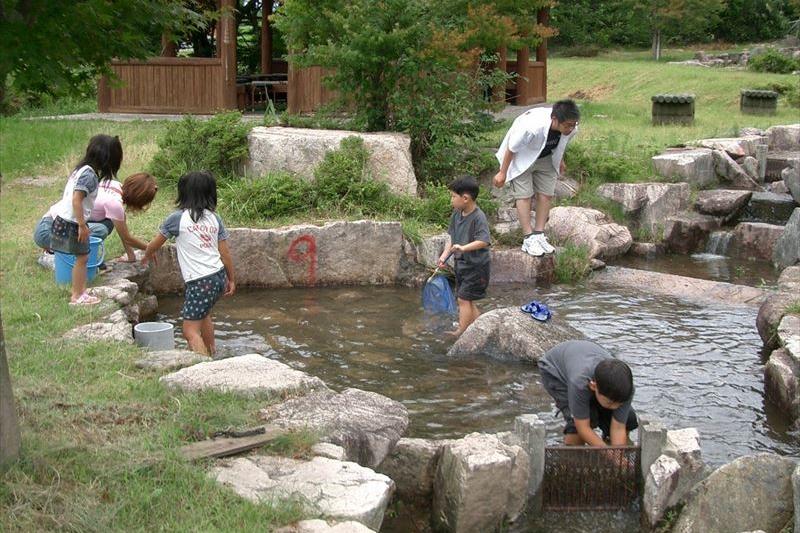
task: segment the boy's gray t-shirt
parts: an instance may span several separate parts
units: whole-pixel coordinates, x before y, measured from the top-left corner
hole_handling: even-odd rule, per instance
[[[613,358],[612,354],[597,344],[589,341],[576,340],[563,342],[546,352],[538,364],[541,371],[546,372],[565,387],[554,392],[558,397],[554,397],[557,405],[568,405],[571,416],[575,419],[590,419],[590,405],[594,392],[588,388],[589,381],[594,379],[594,374],[597,364],[604,359]],[[614,419],[621,423],[626,423],[631,405],[631,399],[612,412]]]
[[[487,218],[481,209],[477,206],[472,212],[465,216],[458,210],[453,210],[448,229],[452,244],[456,244],[465,245],[476,240],[491,243],[491,237]],[[456,259],[460,259],[470,266],[482,266],[488,264],[491,258],[489,248],[486,247],[478,250],[463,253]]]

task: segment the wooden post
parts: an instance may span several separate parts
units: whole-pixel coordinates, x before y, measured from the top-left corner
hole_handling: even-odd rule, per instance
[[[219,35],[217,46],[219,56],[222,61],[222,66],[224,73],[222,92],[223,92],[223,107],[226,109],[236,109],[237,98],[236,97],[236,81],[237,73],[236,50],[236,28],[234,11],[236,6],[236,0],[221,0],[220,5],[222,13],[219,23],[218,23]]]
[[[177,45],[172,39],[166,32],[162,34],[161,43],[161,57],[177,57]]]
[[[537,58],[537,62],[543,63],[542,86],[541,94],[545,101],[547,101],[547,40],[543,38],[541,43],[537,48],[536,56]],[[549,22],[549,8],[541,8],[537,14],[537,23],[544,26],[547,26]]]
[[[269,20],[271,14],[272,0],[264,0],[262,3],[262,16],[261,39],[261,74],[268,74],[272,72],[272,32]]]
[[[517,51],[517,79],[516,83],[517,89],[517,98],[516,105],[524,106],[531,104],[529,103],[531,92],[530,87],[531,81],[528,71],[528,67],[530,60],[530,51],[528,46],[525,46]]]
[[[507,47],[503,46],[498,51],[498,58],[497,69],[504,73],[507,73]],[[506,82],[504,81],[503,83],[493,88],[493,102],[505,102],[506,96]]]
[[[18,457],[20,449],[20,433],[8,366],[2,324],[2,320],[0,315],[0,467],[14,460]]]

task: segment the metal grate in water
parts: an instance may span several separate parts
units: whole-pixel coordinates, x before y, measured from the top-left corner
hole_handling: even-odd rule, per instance
[[[545,462],[542,489],[544,510],[553,511],[606,511],[631,509],[638,500],[641,483],[639,474],[640,464],[640,448],[636,446],[619,446],[600,448],[581,446],[556,446],[545,448]]]

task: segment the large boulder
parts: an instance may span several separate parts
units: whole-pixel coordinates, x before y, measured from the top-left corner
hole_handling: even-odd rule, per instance
[[[261,411],[262,418],[273,425],[289,429],[308,429],[319,435],[321,440],[344,447],[348,460],[373,468],[380,464],[394,448],[408,426],[408,412],[402,404],[376,393],[350,388],[339,393],[324,390],[267,407]]]
[[[308,505],[307,513],[321,513],[324,517],[340,521],[358,521],[376,532],[380,529],[386,508],[394,492],[394,483],[387,477],[354,463],[318,457],[305,461],[273,456],[253,456],[224,461],[210,471],[210,476],[218,482],[228,486],[239,495],[254,502],[270,502],[280,499],[299,499]]]
[[[714,168],[714,162],[711,149],[705,148],[698,148],[694,149],[686,149],[670,150],[662,154],[653,157],[652,162],[656,173],[661,176],[674,181],[684,181],[697,188],[706,188],[716,183],[717,179]]]
[[[707,240],[710,233],[720,228],[721,224],[721,218],[689,212],[686,212],[667,218],[664,230],[664,241],[668,249],[674,253],[687,254],[704,249]]]
[[[676,460],[679,466],[678,483],[667,502],[669,507],[673,506],[680,502],[693,487],[707,475],[705,463],[702,458],[699,433],[695,428],[687,428],[667,431],[663,454]]]
[[[547,350],[564,341],[585,338],[582,334],[557,315],[557,310],[548,322],[539,322],[516,307],[493,309],[481,315],[456,341],[446,355],[453,357],[458,357],[480,355],[503,361],[514,361],[537,362]]]
[[[318,389],[327,389],[324,383],[318,378],[297,370],[277,361],[266,358],[258,354],[248,354],[242,356],[221,360],[199,363],[161,377],[160,382],[170,389],[192,392],[210,391],[227,392],[246,397],[269,396],[284,396],[302,394]]]
[[[690,188],[688,183],[609,183],[600,185],[597,190],[598,194],[621,205],[627,217],[634,220],[641,226],[653,231],[663,224],[664,220],[668,217],[686,209],[689,203]]]
[[[795,208],[791,216],[785,226],[784,231],[780,237],[776,241],[772,258],[773,263],[779,267],[786,267],[794,264],[800,262],[800,208]]]
[[[740,190],[712,189],[714,190],[698,191],[695,207],[697,211],[703,214],[719,217],[723,217],[727,220],[734,218],[738,212],[749,200],[752,194],[752,191]]]
[[[434,497],[432,513],[432,521],[438,529],[456,533],[481,533],[498,530],[506,519],[513,520],[521,513],[527,500],[527,488],[529,468],[527,454],[520,446],[503,444],[495,435],[474,433],[444,446],[434,482]]]
[[[254,127],[248,136],[249,146],[249,159],[246,168],[247,173],[254,176],[262,176],[271,172],[286,171],[307,179],[313,179],[315,167],[322,162],[327,152],[338,149],[342,140],[352,136],[360,137],[370,154],[368,166],[372,179],[385,182],[393,192],[411,195],[417,195],[417,185],[410,150],[410,136],[400,133],[366,133],[336,130],[320,130],[301,128],[269,127]]]
[[[560,206],[552,209],[545,230],[557,240],[563,242],[571,242],[575,244],[584,246],[588,249],[590,258],[601,258],[607,259],[626,254],[633,241],[631,234],[627,227],[615,223],[605,214],[598,210],[580,207]]]
[[[522,251],[518,248],[508,250],[493,249],[491,253],[492,260],[490,282],[491,284],[506,283],[524,283],[530,286],[545,286],[551,284],[554,278],[554,254],[548,254],[539,257],[535,257]]]
[[[795,460],[766,453],[739,458],[719,468],[693,489],[672,531],[676,533],[737,532],[762,529],[771,532],[782,531],[792,518],[793,510],[793,498],[791,477],[796,465]]]
[[[729,255],[747,259],[771,261],[775,244],[784,231],[784,226],[778,225],[754,222],[742,222],[737,225],[734,230]]]
[[[771,127],[766,130],[766,134],[768,138],[769,151],[800,151],[800,124],[792,124],[790,125],[780,125]]]
[[[234,264],[247,267],[237,269],[237,285],[256,287],[293,287],[394,284],[405,275],[403,268],[405,255],[404,240],[400,222],[362,221],[332,221],[321,226],[305,224],[273,229],[234,228],[230,230],[229,244]],[[165,246],[158,253],[158,264],[151,267],[150,282],[155,292],[180,292],[183,286],[174,246]]]

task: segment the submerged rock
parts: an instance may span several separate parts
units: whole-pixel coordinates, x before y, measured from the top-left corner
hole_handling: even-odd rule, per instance
[[[564,341],[584,338],[583,334],[559,317],[557,309],[552,311],[554,316],[546,322],[539,322],[516,307],[494,309],[483,314],[459,337],[447,353],[451,357],[480,355],[503,361],[518,361],[537,362],[547,350]]]
[[[402,404],[376,393],[350,388],[339,393],[329,390],[323,390],[271,406],[261,411],[262,418],[277,426],[289,429],[307,429],[319,435],[320,439],[343,447],[349,460],[373,468],[380,464],[394,448],[408,426],[408,412]]]

